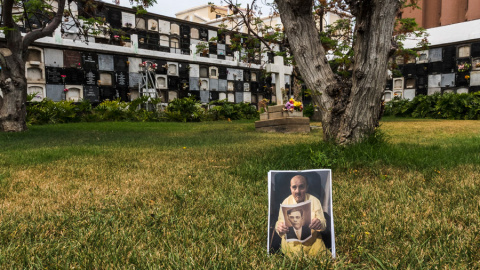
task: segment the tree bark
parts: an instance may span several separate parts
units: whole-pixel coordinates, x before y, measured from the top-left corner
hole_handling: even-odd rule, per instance
[[[26,121],[26,107],[27,85],[25,74],[25,63],[20,52],[16,52],[6,57],[5,56],[2,65],[2,69],[0,73],[0,86],[3,96],[0,96],[0,131],[7,132],[15,132],[27,130]]]
[[[322,111],[322,123],[324,140],[333,141],[338,144],[349,144],[358,142],[373,132],[379,121],[381,110],[381,98],[386,81],[388,57],[392,49],[391,39],[396,15],[400,7],[400,0],[348,0],[353,14],[356,18],[355,39],[353,46],[355,53],[353,68],[353,75],[351,79],[343,79],[335,75],[330,67],[318,36],[313,14],[313,0],[276,0],[281,18],[297,65],[308,87],[313,90],[312,97]]]

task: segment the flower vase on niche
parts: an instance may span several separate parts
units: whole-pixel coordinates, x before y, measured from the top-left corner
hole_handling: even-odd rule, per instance
[[[64,100],[67,101],[67,94],[69,90],[68,88],[64,88],[63,93],[64,91]]]
[[[62,81],[64,85],[65,83],[66,75],[61,75]]]
[[[471,64],[467,63],[462,63],[458,65],[458,72],[466,72],[470,70]]]
[[[295,101],[292,97],[285,105],[284,109],[283,107],[284,115],[286,117],[303,117],[303,106],[302,102],[298,101]]]
[[[114,35],[112,41],[111,39],[111,44],[116,45],[120,45],[121,41],[121,39],[119,35]]]

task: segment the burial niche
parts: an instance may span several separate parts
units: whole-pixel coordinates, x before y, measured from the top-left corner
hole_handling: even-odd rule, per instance
[[[257,95],[251,95],[251,103],[257,103]]]
[[[178,24],[172,23],[170,29],[170,33],[173,35],[179,35],[180,33],[180,28]]]
[[[158,75],[156,76],[157,84],[157,88],[160,89],[166,89],[168,88],[167,75]]]
[[[178,64],[173,62],[168,62],[168,75],[173,76],[178,76]]]
[[[457,58],[463,58],[470,57],[470,45],[462,45],[457,48]]]
[[[420,63],[428,63],[428,52],[430,51],[426,50],[422,50],[424,51],[419,51],[418,54],[417,64]]]
[[[169,91],[168,94],[168,100],[169,102],[174,100],[174,99],[178,98],[178,95],[176,91]]]
[[[41,101],[44,97],[44,90],[42,87],[38,86],[29,86],[27,89],[27,94],[31,95],[35,94],[35,97],[31,100],[34,101]]]
[[[112,84],[112,75],[111,73],[107,73],[103,72],[104,73],[100,73],[100,79],[98,83],[99,85],[106,86],[111,86]]]
[[[158,22],[159,32],[165,34],[170,34],[170,22],[162,20],[158,20]]]
[[[191,40],[192,39],[199,39],[199,32],[197,28],[193,28],[193,26],[190,31]]]
[[[208,78],[208,68],[204,66],[200,66],[200,77],[203,78]]]
[[[459,94],[468,94],[468,88],[461,88],[457,89],[456,93]]]
[[[210,78],[214,79],[218,79],[218,68],[216,67],[209,67],[209,74]]]
[[[403,89],[404,81],[404,79],[402,78],[394,78],[393,81],[393,88],[396,89]]]
[[[234,82],[232,81],[228,81],[227,84],[227,91],[234,91]]]
[[[472,63],[472,70],[480,70],[480,58],[473,58]]]
[[[406,81],[406,87],[407,89],[411,89],[415,88],[415,78],[407,78]]]
[[[177,49],[180,48],[179,39],[177,38],[171,38],[170,41],[170,47],[173,48]]]
[[[42,61],[42,53],[40,50],[34,49],[28,49],[29,53],[27,61],[31,64],[29,65],[40,65],[40,64]]]
[[[384,100],[387,102],[391,100],[392,98],[392,92],[390,91],[385,91],[384,96]]]
[[[158,21],[154,19],[149,19],[148,22],[148,30],[153,31],[158,31]]]
[[[78,102],[81,98],[81,89],[73,87],[71,89],[70,87],[66,93],[66,100],[70,100],[76,102]]]
[[[43,73],[41,69],[37,67],[31,67],[27,69],[27,80],[30,81],[39,81],[43,80]]]
[[[445,89],[443,92],[443,94],[449,94],[454,93],[454,89]]]
[[[170,41],[168,36],[164,35],[160,35],[159,45],[165,47],[169,47],[170,45]]]
[[[142,18],[137,17],[135,20],[137,30],[138,29],[145,30],[146,28],[145,20],[146,19]]]
[[[209,88],[209,80],[207,79],[201,79],[200,82],[200,90],[208,90]]]

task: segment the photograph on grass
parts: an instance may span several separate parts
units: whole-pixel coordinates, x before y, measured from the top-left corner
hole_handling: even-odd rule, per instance
[[[268,236],[267,247],[268,253],[274,253],[281,252],[288,256],[318,256],[324,254],[328,254],[335,258],[335,240],[333,214],[332,199],[332,190],[331,169],[314,169],[316,170],[294,171],[270,171],[268,176],[269,198]]]
[[[281,210],[283,213],[284,217],[288,217],[285,220],[285,226],[288,227],[288,231],[286,234],[286,242],[299,242],[303,243],[310,239],[312,235],[309,227],[311,222],[311,201],[306,201],[301,203],[292,205],[281,205]]]

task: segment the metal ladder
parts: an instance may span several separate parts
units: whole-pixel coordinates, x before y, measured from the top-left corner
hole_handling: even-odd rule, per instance
[[[145,61],[140,64],[140,71],[139,71],[142,75],[141,80],[138,87],[140,97],[147,96],[149,97],[146,103],[146,107],[149,108],[149,100],[154,99],[161,97],[161,95],[157,89],[157,82],[155,76],[155,71],[157,67],[157,64],[150,61]]]

